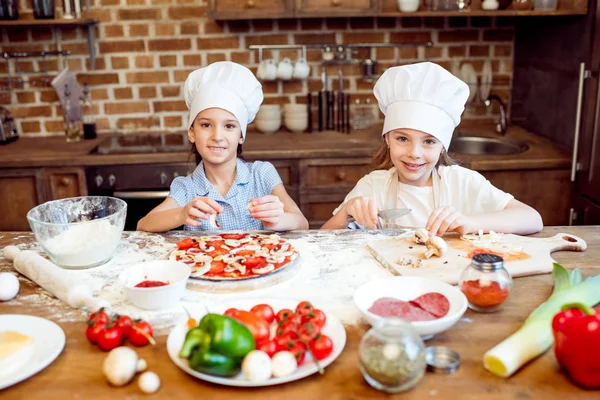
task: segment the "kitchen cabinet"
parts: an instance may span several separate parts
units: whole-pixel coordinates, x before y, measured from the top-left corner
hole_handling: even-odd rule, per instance
[[[288,18],[294,16],[294,0],[209,0],[208,17],[215,20],[242,19],[269,18]]]
[[[44,202],[69,197],[75,197],[87,194],[83,168],[33,168],[29,169],[0,169],[0,210],[4,211],[0,215],[0,229],[8,231],[25,231],[30,229],[26,216],[29,210]]]
[[[296,0],[295,17],[326,17],[361,16],[376,15],[377,7],[377,0]]]

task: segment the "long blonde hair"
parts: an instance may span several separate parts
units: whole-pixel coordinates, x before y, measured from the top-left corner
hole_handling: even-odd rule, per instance
[[[390,155],[389,147],[385,139],[385,135],[383,134],[380,147],[373,158],[372,165],[373,163],[373,170],[389,169],[394,166],[392,161]],[[436,168],[441,165],[446,166],[459,164],[451,157],[450,157],[444,148],[441,152]]]

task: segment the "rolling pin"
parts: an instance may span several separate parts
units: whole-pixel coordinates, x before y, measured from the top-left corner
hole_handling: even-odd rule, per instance
[[[99,310],[101,308],[109,308],[110,304],[107,301],[94,297],[91,289],[88,285],[80,283],[76,278],[63,269],[33,251],[28,250],[22,251],[17,246],[6,246],[4,249],[4,256],[13,262],[15,270],[28,278],[43,288],[62,301],[74,308],[84,308],[91,312]]]

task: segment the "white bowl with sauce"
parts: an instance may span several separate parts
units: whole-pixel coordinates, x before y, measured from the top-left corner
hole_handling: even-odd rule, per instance
[[[408,302],[424,294],[433,292],[442,294],[449,300],[449,311],[443,316],[433,320],[409,322],[423,339],[428,339],[435,335],[448,329],[457,322],[467,309],[468,302],[464,294],[457,288],[445,282],[429,278],[410,276],[395,276],[371,281],[360,287],[354,294],[354,302],[370,325],[374,325],[379,319],[384,318],[369,311],[375,301],[382,298],[389,297]]]
[[[123,285],[126,296],[131,303],[140,308],[150,310],[173,307],[182,299],[185,293],[187,279],[189,278],[191,271],[190,267],[182,263],[169,260],[157,260],[135,264],[120,274],[119,280]],[[161,285],[155,282],[165,283]]]

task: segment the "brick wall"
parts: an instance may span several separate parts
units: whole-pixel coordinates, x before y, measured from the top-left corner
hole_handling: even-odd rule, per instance
[[[17,120],[22,135],[63,135],[61,111],[57,96],[43,77],[45,67],[51,78],[66,65],[77,73],[79,82],[90,84],[97,120],[97,127],[100,132],[183,131],[187,116],[182,87],[187,75],[196,68],[221,60],[231,60],[248,66],[255,71],[258,63],[258,53],[246,50],[251,44],[357,43],[361,42],[390,43],[430,40],[435,44],[430,48],[381,48],[374,51],[380,72],[389,66],[427,60],[434,61],[450,69],[454,59],[460,62],[471,62],[479,75],[485,59],[491,58],[494,72],[493,91],[509,102],[513,60],[513,20],[504,18],[352,18],[267,20],[224,22],[214,22],[206,18],[206,0],[92,0],[92,9],[87,16],[99,19],[96,47],[97,53],[96,70],[89,69],[86,31],[80,28],[56,29],[44,28],[28,29],[0,29],[2,51],[29,51],[67,49],[73,53],[71,57],[52,57],[45,61],[32,58],[0,62],[0,103],[8,106]],[[307,92],[320,90],[320,50],[308,50],[308,58],[312,68],[310,80],[305,81],[267,82],[262,85],[267,103],[305,102]],[[344,71],[345,85],[354,98],[372,98],[372,84],[360,80],[360,65],[329,66],[329,74],[333,79],[339,68]],[[463,120],[484,119],[489,120],[495,116],[479,101],[467,106]],[[14,80],[18,68],[25,83],[22,88],[7,89],[8,67]],[[297,58],[296,50],[265,52],[265,56]],[[30,18],[30,0],[20,0],[20,18]]]

